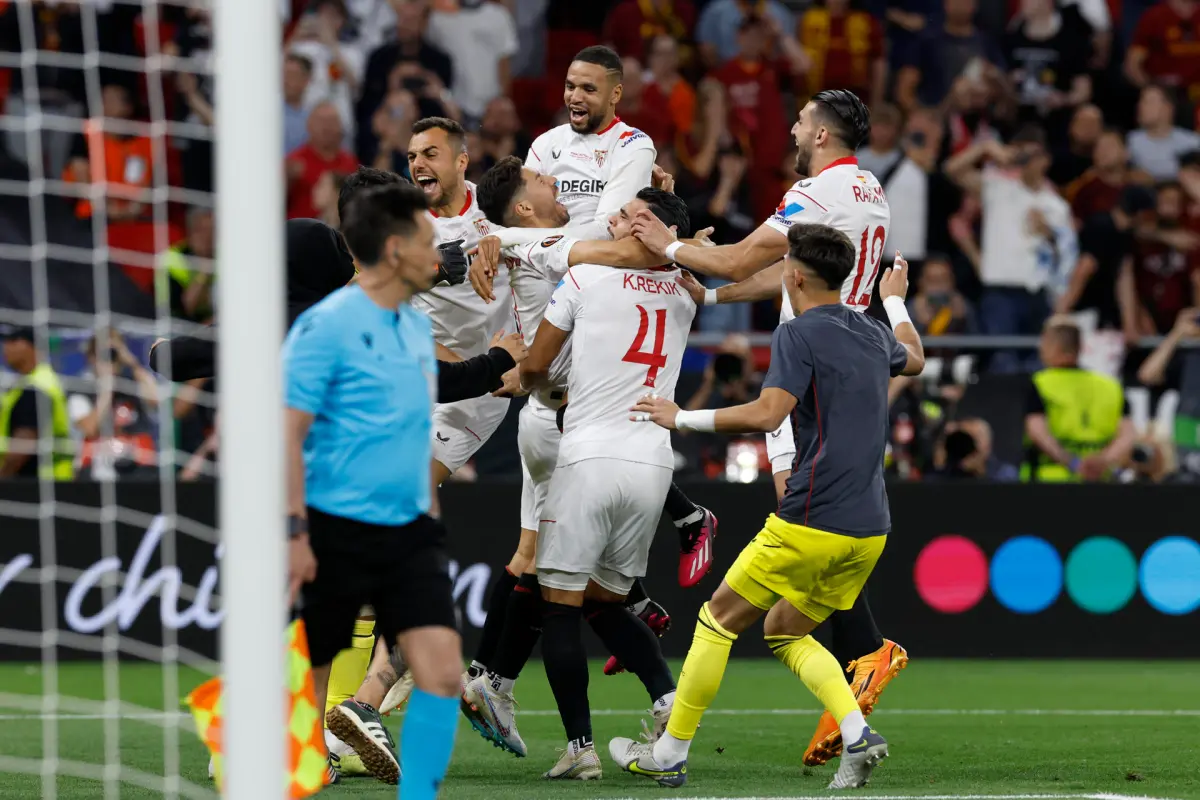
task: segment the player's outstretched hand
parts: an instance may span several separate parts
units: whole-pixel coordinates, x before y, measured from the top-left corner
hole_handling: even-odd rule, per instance
[[[488,236],[481,239],[477,247],[468,252],[473,257],[469,270],[468,277],[472,286],[478,295],[488,304],[496,300],[493,289],[493,282],[500,254],[500,239],[495,236]]]
[[[527,395],[528,391],[522,387],[519,370],[518,366],[503,374],[503,382],[501,387],[491,394],[495,397],[513,397]]]
[[[654,395],[647,395],[642,397],[632,409],[631,421],[640,422],[651,422],[669,430],[676,430],[676,418],[680,409],[678,405],[671,401]]]
[[[705,286],[701,285],[690,271],[682,270],[680,276],[676,278],[676,283],[684,289],[698,306],[704,304]]]
[[[461,283],[466,279],[468,267],[468,261],[466,253],[462,249],[463,239],[441,244],[437,247],[441,259],[434,285],[442,285],[453,286]]]
[[[631,228],[632,232],[644,246],[656,255],[665,257],[666,248],[678,239],[675,234],[657,217],[650,210],[642,210],[635,215]]]
[[[307,534],[303,534],[291,539],[288,546],[288,588],[289,606],[293,606],[303,584],[315,580],[317,573],[317,562],[310,545]]]
[[[507,351],[517,364],[520,364],[526,357],[528,353],[527,348],[520,333],[506,334],[502,331],[495,334],[488,348],[499,347]]]
[[[674,194],[675,182],[672,174],[668,173],[656,164],[652,171],[652,187],[667,192]]]
[[[897,249],[893,266],[885,271],[879,285],[880,300],[893,296],[905,299],[908,288],[908,263]]]
[[[717,244],[710,239],[716,228],[709,226],[694,233],[692,238],[696,240],[701,246],[708,247],[715,247]]]

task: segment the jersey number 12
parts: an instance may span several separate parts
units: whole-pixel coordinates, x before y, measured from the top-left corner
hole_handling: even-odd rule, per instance
[[[656,326],[653,350],[647,352],[643,351],[649,327],[649,315],[646,309],[640,304],[636,306],[639,313],[639,328],[632,344],[622,359],[625,362],[646,365],[648,369],[644,385],[653,388],[659,370],[666,366],[667,356],[662,352],[664,343],[667,318],[667,309],[655,309]]]

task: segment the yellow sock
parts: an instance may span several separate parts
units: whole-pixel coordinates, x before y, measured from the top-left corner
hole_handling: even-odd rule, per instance
[[[677,739],[690,740],[694,737],[702,715],[716,696],[726,667],[732,644],[737,639],[736,635],[726,630],[713,618],[707,602],[700,610],[693,640],[680,675],[672,712],[667,728],[668,732]]]
[[[352,643],[351,647],[343,650],[336,655],[332,663],[328,684],[328,691],[325,710],[326,714],[332,708],[350,698],[356,693],[365,678],[374,650],[374,619],[358,619],[355,623]]]
[[[850,713],[859,710],[857,702],[835,657],[810,635],[801,637],[782,635],[764,637],[776,657],[790,669],[822,703],[839,723]]]

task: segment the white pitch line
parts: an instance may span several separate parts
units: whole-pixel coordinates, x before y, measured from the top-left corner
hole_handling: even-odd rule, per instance
[[[880,709],[875,713],[885,716],[1046,716],[1069,717],[1200,717],[1200,709]],[[189,716],[187,711],[141,711],[130,714],[73,714],[69,710],[51,714],[29,711],[15,714],[0,714],[0,720],[53,720],[62,722],[100,720],[140,720],[160,721]],[[708,709],[705,716],[734,717],[773,716],[814,716],[821,713],[821,709]],[[649,711],[642,709],[592,709],[592,717],[618,717],[647,715]],[[559,716],[557,709],[521,709],[520,716],[537,717]],[[1111,795],[1118,799],[1127,795]]]
[[[1171,800],[1167,798],[1161,798],[1132,795],[1097,793],[1063,794],[927,794],[891,795],[861,794],[856,793],[855,796],[866,800]],[[739,797],[734,798],[710,797],[693,798],[693,800],[829,800],[830,795],[765,796]],[[639,800],[636,798],[622,798],[618,800]]]

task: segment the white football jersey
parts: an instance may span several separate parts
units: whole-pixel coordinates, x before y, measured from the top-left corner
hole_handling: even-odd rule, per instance
[[[413,297],[411,304],[431,317],[435,340],[465,359],[486,353],[493,334],[510,327],[511,309],[505,302],[484,303],[468,282],[464,280],[460,285],[439,287]],[[461,240],[464,251],[477,246],[481,238],[491,232],[491,224],[478,207],[475,184],[467,181],[467,201],[460,213],[453,217],[441,217],[431,214],[437,244]],[[508,289],[508,275],[502,270],[494,279],[494,289],[499,293]]]
[[[553,295],[544,319],[559,329],[572,332],[572,354],[569,402],[559,454],[559,467],[590,458],[612,458],[671,468],[675,465],[668,431],[652,423],[630,421],[631,409],[640,397],[650,393],[673,400],[696,305],[676,282],[679,269],[631,270],[587,264],[570,268]]]
[[[605,222],[642,189],[650,185],[656,154],[654,144],[646,134],[616,118],[611,125],[596,134],[578,134],[567,124],[556,127],[538,137],[533,143],[525,160],[525,166],[537,172],[558,178],[558,198],[570,211],[572,227],[596,221]],[[585,238],[606,238],[602,227],[601,234]]]
[[[527,346],[531,346],[556,286],[563,278],[569,268],[568,258],[572,247],[579,240],[563,235],[553,235],[531,244],[506,248],[503,252],[508,271],[517,328],[521,333]],[[532,393],[531,398],[555,410],[561,403],[562,392],[567,386],[571,356],[571,338],[568,338],[552,363],[549,373],[550,386]]]
[[[794,223],[817,223],[834,227],[847,235],[856,248],[856,266],[841,288],[842,302],[858,311],[864,311],[869,306],[890,228],[890,211],[884,190],[872,173],[859,169],[856,158],[850,157],[834,162],[812,178],[797,181],[785,195],[774,215],[763,223],[785,235]],[[781,323],[793,319],[795,315],[785,291],[781,311]]]

